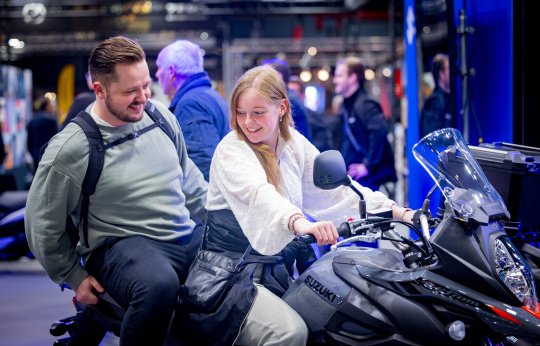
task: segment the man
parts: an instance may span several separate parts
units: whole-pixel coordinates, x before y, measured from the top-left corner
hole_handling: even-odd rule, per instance
[[[263,61],[262,65],[267,65],[272,67],[278,72],[285,84],[287,92],[287,96],[289,100],[293,119],[295,125],[295,129],[310,141],[312,141],[308,117],[306,113],[306,109],[298,93],[288,88],[288,84],[291,73],[290,67],[286,61],[276,58]]]
[[[228,105],[222,97],[211,85],[211,81],[207,73],[203,69],[203,57],[201,49],[198,45],[186,40],[178,40],[161,49],[156,62],[158,69],[155,75],[159,82],[164,92],[171,100],[169,108],[177,118],[183,132],[189,156],[201,171],[208,182],[211,160],[216,147],[220,141],[229,132],[228,121]]]
[[[207,185],[201,173],[187,156],[186,148],[178,122],[162,103],[152,101],[169,124],[174,134],[174,143],[150,118],[145,110],[151,80],[143,49],[136,42],[124,37],[115,37],[104,41],[92,51],[89,65],[97,100],[86,110],[96,122],[106,145],[119,139],[132,138],[105,151],[104,166],[94,194],[90,196],[87,240],[73,247],[65,230],[66,218],[70,214],[78,226],[81,212],[81,187],[88,163],[89,143],[82,129],[75,123],[68,124],[65,129],[51,140],[42,159],[30,190],[26,208],[25,225],[30,248],[53,281],[59,284],[66,283],[75,290],[77,300],[86,304],[97,304],[96,292],[107,291],[126,311],[119,339],[122,345],[162,345],[178,298],[178,294],[199,245],[201,230],[195,231],[191,217],[205,218]]]
[[[393,153],[387,137],[388,131],[388,125],[385,119],[380,106],[377,102],[369,98],[364,88],[365,79],[364,74],[364,68],[360,58],[348,57],[337,62],[333,83],[335,84],[335,92],[344,96],[339,115],[343,118],[343,132],[342,151],[348,170],[348,174],[362,185],[370,188],[375,191],[379,190],[380,185],[397,181],[395,169]]]
[[[449,60],[448,55],[440,53],[433,58],[432,65],[432,72],[435,82],[435,89],[425,102],[421,113],[420,122],[420,139],[428,134],[436,130],[449,127],[452,128],[457,128],[457,118],[450,113],[450,79]]]
[[[62,124],[62,129],[66,127],[69,122],[82,111],[86,110],[87,106],[94,102],[96,100],[96,96],[94,92],[92,79],[88,71],[85,75],[87,85],[89,90],[81,93],[76,96],[72,104],[69,109],[67,114]]]
[[[27,126],[27,147],[33,159],[34,171],[36,170],[39,162],[40,153],[41,147],[45,144],[58,132],[57,111],[58,109],[56,101],[44,97],[39,100],[38,110],[34,115],[32,119]]]

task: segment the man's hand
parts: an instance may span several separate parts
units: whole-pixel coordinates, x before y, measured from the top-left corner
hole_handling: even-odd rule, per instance
[[[368,175],[370,171],[366,168],[365,164],[350,164],[348,168],[348,172],[347,173],[352,179],[357,180]]]
[[[93,305],[98,302],[98,298],[93,292],[94,289],[102,294],[105,290],[103,287],[93,276],[89,275],[77,288],[75,291],[77,301],[81,303],[89,305]]]
[[[294,221],[294,231],[302,235],[311,234],[317,239],[317,245],[322,246],[322,245],[335,244],[339,236],[337,231],[333,223],[328,221],[315,222],[313,223],[309,221],[304,218]]]

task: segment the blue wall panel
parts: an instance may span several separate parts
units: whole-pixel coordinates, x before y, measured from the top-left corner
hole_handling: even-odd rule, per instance
[[[483,141],[487,143],[498,141],[513,142],[513,107],[512,92],[513,88],[512,29],[512,1],[475,0],[465,3],[468,20],[468,25],[475,29],[474,33],[468,35],[468,45],[469,67],[475,69],[475,75],[470,77],[470,90],[474,108],[481,130]],[[478,146],[480,135],[471,109],[469,119],[470,129],[469,144]],[[464,8],[463,2],[459,1],[454,3],[456,25],[459,24],[459,10]]]
[[[469,113],[469,145],[478,145],[480,138],[476,117],[481,130],[483,141],[487,143],[499,141],[513,142],[513,105],[512,92],[513,88],[512,33],[512,2],[504,0],[476,0],[472,1],[453,1],[455,25],[459,27],[459,11],[465,8],[468,18],[467,25],[475,29],[474,33],[468,35],[468,66],[476,71],[474,76],[470,76],[469,93],[473,103]],[[416,47],[407,35],[411,35],[411,19],[408,13],[411,8],[415,14],[415,0],[404,0],[404,34],[406,43],[405,60],[407,80],[406,87],[408,128],[406,133],[408,166],[409,172],[407,197],[410,208],[420,208],[425,195],[434,182],[414,158],[411,149],[418,140],[418,73]],[[461,111],[461,80],[458,75],[458,107]],[[438,200],[436,192],[432,199],[432,211],[436,210]],[[459,57],[461,52],[458,35],[456,42]]]

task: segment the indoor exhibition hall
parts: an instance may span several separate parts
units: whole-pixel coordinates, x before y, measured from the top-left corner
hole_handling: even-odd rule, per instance
[[[540,308],[538,299],[540,280],[540,220],[536,220],[536,197],[540,195],[540,142],[534,104],[540,72],[531,63],[538,30],[532,20],[532,2],[519,0],[0,0],[0,346],[66,345],[73,346],[328,345],[413,346],[423,345],[540,346]]]

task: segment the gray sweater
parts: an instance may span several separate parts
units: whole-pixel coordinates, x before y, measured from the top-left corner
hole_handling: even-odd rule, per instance
[[[88,237],[89,249],[79,243],[76,249],[72,247],[65,229],[66,218],[71,214],[77,226],[81,204],[81,187],[88,164],[89,146],[85,134],[78,125],[71,123],[51,140],[38,168],[29,193],[25,216],[25,228],[30,249],[53,281],[60,284],[65,282],[75,290],[88,275],[80,260],[87,260],[92,250],[104,243],[108,237],[125,237],[140,235],[164,241],[170,241],[192,233],[195,224],[189,217],[205,218],[205,212],[207,185],[202,174],[188,157],[183,137],[176,119],[162,103],[152,100],[171,126],[175,135],[176,147],[163,131],[157,127],[135,139],[106,150],[104,166],[94,194],[90,196]],[[146,113],[141,121],[118,127],[99,126],[106,144],[152,124],[151,119]],[[87,109],[89,113],[92,105]]]

